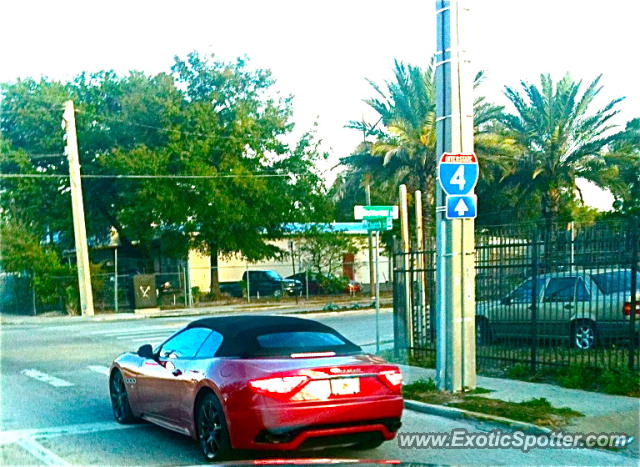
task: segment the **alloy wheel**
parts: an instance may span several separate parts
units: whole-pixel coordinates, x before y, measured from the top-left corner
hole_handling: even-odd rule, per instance
[[[223,447],[223,429],[221,415],[212,398],[206,398],[201,406],[198,421],[198,434],[203,452],[206,458],[212,460],[214,460]]]
[[[595,342],[595,331],[592,324],[587,322],[584,322],[577,324],[574,333],[574,341],[576,347],[582,350],[587,350],[592,348]]]
[[[116,372],[111,380],[111,390],[110,392],[114,416],[117,421],[121,422],[125,421],[127,413],[128,405],[127,407],[128,399],[123,378],[121,372]]]

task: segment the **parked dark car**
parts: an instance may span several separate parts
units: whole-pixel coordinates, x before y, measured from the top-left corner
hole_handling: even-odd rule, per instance
[[[307,292],[307,278],[308,280],[308,293],[311,295],[317,295],[325,293],[321,283],[319,275],[316,273],[310,272],[306,273],[302,272],[292,275],[288,276],[287,279],[296,280],[301,283],[302,290],[303,294]]]
[[[248,294],[253,297],[263,297],[265,296],[280,297],[284,295],[300,295],[303,289],[301,281],[290,279],[283,279],[277,272],[270,270],[250,270],[243,273],[242,282],[224,282],[220,284],[220,288],[221,292],[236,297],[242,297]]]
[[[495,338],[526,338],[531,335],[533,323],[532,316],[535,303],[536,315],[536,332],[539,338],[564,340],[568,339],[573,346],[581,350],[587,350],[593,348],[599,340],[626,339],[629,335],[631,308],[631,269],[616,269],[610,271],[588,270],[559,272],[541,275],[537,277],[535,302],[532,296],[533,281],[529,278],[500,300],[478,302],[476,308],[476,335],[479,342],[486,343]],[[636,318],[635,328],[636,334],[640,329],[640,304],[635,309]],[[638,289],[634,292],[640,302],[640,272],[637,278]]]

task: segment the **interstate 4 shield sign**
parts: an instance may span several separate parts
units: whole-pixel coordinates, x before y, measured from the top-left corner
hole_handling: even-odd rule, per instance
[[[440,182],[443,189],[448,195],[465,195],[471,193],[475,186],[478,180],[479,172],[477,157],[474,153],[468,154],[456,154],[444,153],[441,157],[438,166],[438,173]]]
[[[438,174],[441,185],[446,194],[445,215],[447,219],[464,219],[475,218],[477,214],[477,197],[472,193],[478,180],[479,172],[477,157],[474,153],[466,154],[458,154],[444,153],[439,160],[438,169]]]

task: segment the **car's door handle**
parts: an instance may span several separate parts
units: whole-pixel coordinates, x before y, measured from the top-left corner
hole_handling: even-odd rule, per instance
[[[173,370],[172,374],[175,376],[179,376],[183,373],[182,372],[181,370],[176,368],[176,369]]]

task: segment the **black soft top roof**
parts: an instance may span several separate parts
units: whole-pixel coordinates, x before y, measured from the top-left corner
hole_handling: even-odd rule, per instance
[[[314,349],[304,348],[304,352],[325,350],[334,351],[338,354],[360,352],[361,348],[351,342],[332,328],[316,321],[287,316],[269,315],[240,315],[236,316],[213,317],[196,320],[190,323],[186,328],[203,327],[219,332],[223,337],[223,341],[215,356],[226,356],[245,357],[282,355],[282,353],[300,351],[300,349],[262,349],[258,343],[257,337],[261,335],[279,332],[289,332],[300,331],[329,333],[338,336],[344,341],[345,345]]]

